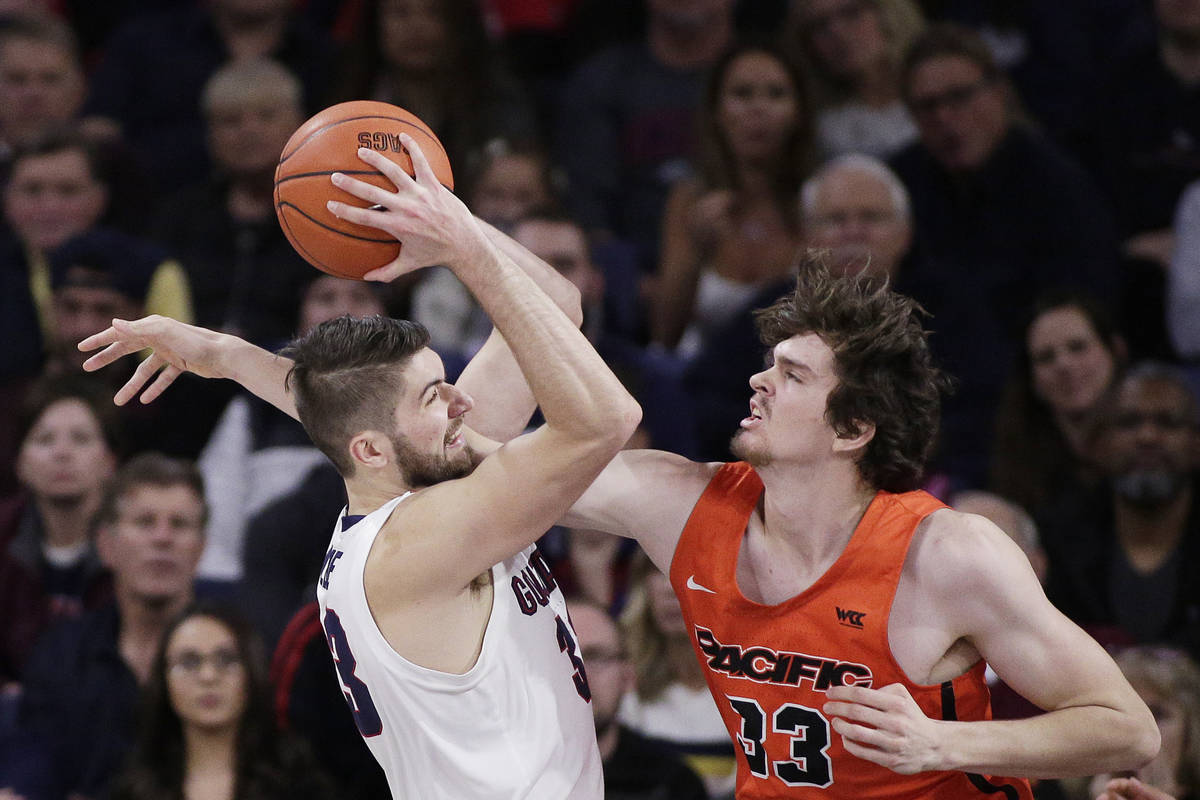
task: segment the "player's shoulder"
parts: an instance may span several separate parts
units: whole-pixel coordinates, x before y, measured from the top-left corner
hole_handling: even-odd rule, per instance
[[[1005,563],[1013,554],[1015,546],[1006,534],[991,521],[980,515],[942,508],[927,515],[917,527],[909,550],[908,565],[933,580],[955,584],[962,580],[972,580],[990,572],[992,567]]]

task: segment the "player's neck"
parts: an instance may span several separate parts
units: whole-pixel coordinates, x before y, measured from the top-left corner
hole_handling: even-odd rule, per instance
[[[345,481],[348,501],[347,511],[349,515],[365,515],[371,513],[397,497],[411,490],[402,480],[383,481],[376,476],[350,478]]]
[[[761,510],[766,540],[793,553],[803,561],[814,563],[827,561],[829,556],[844,550],[867,507],[876,494],[876,490],[862,482],[852,464],[837,464],[799,475],[796,469],[775,471],[768,468],[759,472],[765,487]]]

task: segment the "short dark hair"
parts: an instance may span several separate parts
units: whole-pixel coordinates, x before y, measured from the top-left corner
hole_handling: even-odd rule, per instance
[[[116,456],[120,456],[124,449],[124,439],[117,410],[111,399],[111,390],[95,375],[68,373],[41,378],[29,388],[24,398],[18,420],[18,441],[23,443],[46,410],[56,403],[66,400],[77,400],[83,403],[95,418],[108,448]]]
[[[54,16],[36,15],[9,15],[0,20],[0,51],[12,41],[31,41],[53,45],[68,53],[77,68],[82,72],[78,40],[69,24]]]
[[[857,464],[861,477],[871,487],[897,492],[912,490],[918,486],[938,431],[941,393],[951,388],[948,377],[934,365],[921,319],[927,314],[915,301],[890,289],[887,279],[868,274],[845,276],[832,274],[819,251],[808,251],[803,258],[795,291],[755,313],[760,339],[769,348],[794,336],[815,333],[833,352],[838,383],[827,398],[826,417],[837,434],[852,437],[863,423],[875,424],[875,433]]]
[[[82,133],[72,124],[55,125],[27,142],[16,144],[5,168],[5,182],[11,180],[19,163],[27,159],[50,156],[70,151],[78,151],[82,153],[86,161],[91,178],[107,187],[111,186],[113,178],[111,161],[98,142]]]
[[[203,477],[195,464],[189,460],[171,457],[155,452],[146,452],[135,456],[119,469],[107,488],[96,518],[97,524],[112,524],[117,520],[119,513],[118,507],[121,500],[133,491],[141,487],[169,488],[180,486],[190,489],[197,497],[202,507],[202,524],[207,521],[208,511],[205,494]]]
[[[909,97],[909,88],[912,75],[917,69],[930,60],[946,57],[958,57],[972,62],[981,70],[983,78],[990,81],[1002,78],[1003,74],[992,52],[982,38],[969,28],[955,23],[943,22],[931,25],[913,42],[905,54],[901,66],[901,87],[905,98]]]
[[[347,450],[349,440],[364,429],[373,428],[391,432],[395,426],[391,420],[403,383],[401,372],[415,354],[430,343],[429,333],[421,323],[378,316],[359,318],[344,315],[320,324],[288,345],[281,353],[295,362],[288,374],[286,384],[294,392],[300,420],[312,441],[332,462],[345,479],[354,474],[355,466]]]

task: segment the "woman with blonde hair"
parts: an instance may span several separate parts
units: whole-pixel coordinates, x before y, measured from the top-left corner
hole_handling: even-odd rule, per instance
[[[855,151],[885,158],[915,139],[917,130],[901,99],[899,66],[906,49],[924,27],[923,15],[911,0],[791,0],[785,30],[785,40],[804,66],[813,83],[811,89],[816,105],[816,137],[818,152],[825,158]]]
[[[679,604],[667,577],[658,571],[640,550],[631,567],[629,591],[626,604],[619,620],[635,673],[635,690],[624,697],[618,716],[620,722],[665,749],[678,753],[703,780],[713,798],[732,797],[736,765],[730,740],[696,659]]]
[[[1150,708],[1158,724],[1161,738],[1161,747],[1156,757],[1130,777],[1178,800],[1195,800],[1200,797],[1200,667],[1182,650],[1157,646],[1138,646],[1125,649],[1114,657],[1127,679]],[[1116,798],[1130,796],[1120,790],[1126,780],[1107,774],[1093,777],[1087,797]]]

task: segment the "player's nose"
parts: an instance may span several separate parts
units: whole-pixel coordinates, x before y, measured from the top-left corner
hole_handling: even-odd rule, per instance
[[[460,390],[455,387],[451,387],[451,396],[449,406],[449,417],[455,418],[464,414],[471,410],[474,405],[474,399],[468,394]]]

